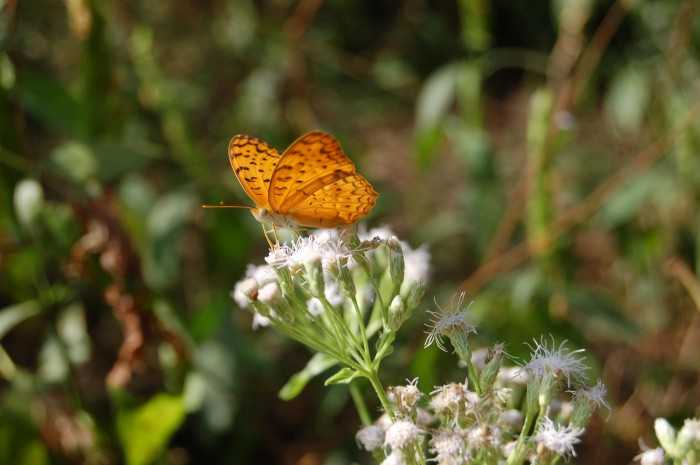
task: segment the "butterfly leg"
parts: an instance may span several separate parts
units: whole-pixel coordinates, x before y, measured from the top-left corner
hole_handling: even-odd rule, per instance
[[[265,226],[262,222],[261,224],[262,230],[268,244],[271,249],[273,248],[273,245],[268,235],[268,231],[265,228]]]
[[[272,227],[273,236],[275,240],[276,245],[277,244],[279,244],[279,239],[277,233],[276,225],[273,222]]]

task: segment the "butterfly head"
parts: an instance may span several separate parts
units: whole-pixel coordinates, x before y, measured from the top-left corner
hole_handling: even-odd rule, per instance
[[[258,222],[262,223],[271,221],[270,216],[270,215],[267,209],[263,208],[252,208],[250,209],[251,213]]]
[[[284,228],[296,228],[301,225],[289,216],[277,213],[264,208],[251,208],[251,213],[258,222],[263,223],[270,223],[276,226]]]

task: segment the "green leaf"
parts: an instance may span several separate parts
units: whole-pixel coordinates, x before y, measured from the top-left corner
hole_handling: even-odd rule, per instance
[[[291,377],[283,387],[279,391],[278,396],[284,400],[290,400],[298,396],[311,379],[328,369],[337,364],[335,360],[324,354],[316,353],[309,361],[303,369]]]
[[[46,73],[42,74],[37,73],[23,72],[17,77],[14,88],[20,101],[27,111],[50,128],[60,132],[64,132],[74,137],[81,137],[86,135],[86,122],[78,101],[61,83]]]
[[[326,380],[323,384],[326,386],[334,384],[349,384],[353,379],[357,378],[360,374],[358,371],[348,368],[342,368],[337,372]]]
[[[2,339],[9,331],[22,322],[40,312],[40,308],[38,304],[34,299],[6,307],[0,311],[0,339]]]
[[[134,409],[119,412],[117,419],[117,431],[124,450],[127,465],[146,465],[153,462],[161,453],[167,444],[170,438],[184,420],[185,414],[185,406],[181,397],[167,394],[158,394],[142,405]]]

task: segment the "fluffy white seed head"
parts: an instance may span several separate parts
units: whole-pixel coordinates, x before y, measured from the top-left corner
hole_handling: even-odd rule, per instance
[[[385,445],[391,447],[392,450],[401,450],[414,443],[420,438],[423,433],[421,429],[412,422],[407,420],[397,420],[386,430],[385,437]]]
[[[527,370],[522,367],[501,367],[498,373],[497,377],[497,381],[499,384],[514,385],[519,385],[526,386],[529,380],[529,375]]]
[[[406,386],[393,386],[388,389],[388,397],[401,413],[407,414],[413,411],[416,404],[421,398],[422,394],[417,386],[418,378],[414,378],[413,380],[409,380]]]
[[[539,427],[537,433],[534,438],[538,445],[558,454],[564,456],[576,456],[574,446],[580,442],[584,429],[582,428],[576,428],[570,425],[566,426],[559,425],[555,423],[549,418],[545,417]]]
[[[466,464],[470,457],[467,448],[463,431],[457,430],[442,430],[433,434],[430,443],[430,449],[435,455],[435,460],[438,465],[461,465]]]
[[[470,392],[465,384],[455,383],[449,383],[449,384],[437,387],[431,393],[430,405],[437,414],[455,413],[459,411],[459,409],[467,403],[468,395]]]
[[[444,344],[444,338],[456,333],[461,332],[465,334],[476,333],[476,328],[469,322],[468,313],[469,306],[464,306],[465,293],[461,293],[457,297],[445,310],[438,305],[438,312],[428,312],[432,315],[431,320],[428,324],[429,329],[425,344],[425,348],[433,344],[433,343],[443,351],[447,350]]]
[[[384,444],[385,436],[385,431],[379,426],[375,425],[371,425],[360,429],[356,435],[356,440],[365,450],[370,451],[380,448]]]
[[[575,399],[585,399],[593,405],[599,408],[603,407],[610,410],[610,407],[606,400],[607,392],[606,386],[599,379],[593,387],[582,388],[575,391],[573,393]]]
[[[579,381],[585,377],[585,373],[588,368],[583,357],[579,355],[584,351],[584,349],[574,350],[569,350],[565,340],[558,345],[543,338],[538,341],[534,341],[532,358],[525,368],[531,375],[540,378],[546,375],[565,378],[567,385],[571,385],[571,380]]]

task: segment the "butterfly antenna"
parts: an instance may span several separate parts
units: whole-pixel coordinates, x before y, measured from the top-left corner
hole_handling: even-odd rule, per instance
[[[230,208],[249,209],[253,209],[254,207],[244,205],[232,204],[226,204],[222,202],[218,203],[220,204],[204,204],[200,206],[203,208],[209,209],[218,208]]]

